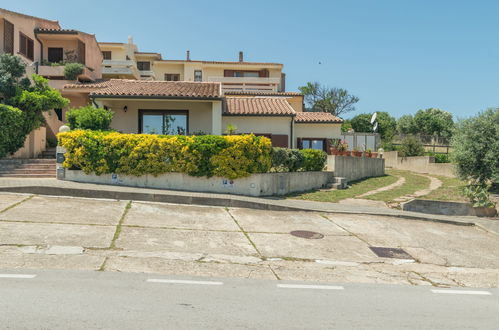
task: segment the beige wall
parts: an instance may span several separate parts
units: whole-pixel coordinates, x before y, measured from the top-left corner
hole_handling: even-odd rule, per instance
[[[180,79],[181,81],[185,80],[184,77],[184,66],[181,64],[168,64],[165,62],[161,62],[157,61],[153,63],[152,70],[154,71],[156,78],[156,80],[164,80],[164,76],[166,73],[173,74],[180,74]]]
[[[295,138],[340,138],[341,130],[341,124],[315,124],[295,123]]]
[[[384,152],[383,157],[386,161],[385,165],[388,167],[398,169],[411,171],[419,173],[424,173],[436,175],[440,175],[450,177],[456,177],[454,164],[448,163],[435,163],[435,158],[430,156],[401,157],[399,157],[397,151],[391,151],[389,152]]]
[[[96,99],[98,103],[109,107],[114,113],[114,115],[111,127],[124,133],[138,133],[139,113],[138,109],[149,110],[189,110],[189,134],[200,131],[209,134],[212,132],[212,101],[175,101],[171,100],[157,101],[142,100],[138,101],[128,100],[117,100]],[[128,108],[127,112],[123,111],[125,104]]]
[[[111,51],[111,59],[114,60],[125,60],[127,55],[126,46],[125,44],[121,45],[112,45],[112,46],[100,43],[100,47],[101,51]]]
[[[11,158],[35,158],[45,150],[46,150],[46,129],[44,126],[32,131],[32,132],[26,136],[26,140],[25,141],[24,146],[11,156]]]
[[[226,132],[227,125],[231,124],[237,127],[236,133],[239,134],[245,133],[266,134],[271,134],[288,135],[288,145],[292,145],[291,136],[291,129],[292,117],[281,117],[259,116],[222,116],[222,132]]]

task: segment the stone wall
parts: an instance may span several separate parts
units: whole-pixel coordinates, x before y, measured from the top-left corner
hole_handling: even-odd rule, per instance
[[[450,177],[455,177],[454,165],[449,163],[435,163],[435,158],[430,156],[403,157],[399,157],[397,151],[391,151],[389,152],[384,152],[383,158],[385,159],[385,166],[391,168],[411,171],[419,173],[424,173],[429,174],[440,175]]]
[[[110,174],[106,174],[98,176],[93,174],[86,174],[82,171],[66,169],[62,171],[58,170],[58,179],[80,182],[128,186],[146,188],[153,188],[175,190],[181,190],[199,192],[206,192],[253,196],[265,196],[286,195],[291,193],[307,191],[314,189],[325,188],[333,181],[333,173],[328,171],[308,172],[276,173],[264,173],[254,174],[248,177],[231,180],[215,177],[210,178],[202,177],[194,177],[181,173],[168,173],[156,176],[150,175],[144,175],[139,177],[127,175]]]
[[[327,162],[327,170],[334,172],[334,176],[339,177],[343,177],[350,181],[360,180],[364,178],[381,176],[385,175],[385,160],[380,158],[357,157],[345,156],[339,156],[329,155]]]

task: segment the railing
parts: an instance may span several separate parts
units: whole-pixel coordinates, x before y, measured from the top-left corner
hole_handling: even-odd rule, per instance
[[[105,66],[114,66],[127,67],[131,67],[135,66],[135,62],[131,60],[103,60],[102,65]]]
[[[215,82],[230,83],[234,83],[241,84],[245,83],[266,84],[274,84],[279,85],[281,82],[281,78],[261,77],[228,77],[212,76],[207,77],[207,81]]]
[[[224,92],[230,91],[241,92],[256,92],[260,91],[271,92],[278,92],[278,86],[276,85],[267,85],[261,84],[263,85],[253,84],[246,84],[242,83],[244,84],[222,84],[222,88]]]
[[[153,71],[147,70],[139,70],[139,73],[142,79],[147,80],[155,79],[155,75]]]

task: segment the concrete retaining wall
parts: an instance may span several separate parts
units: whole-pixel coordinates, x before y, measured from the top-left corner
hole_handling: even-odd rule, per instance
[[[402,209],[405,211],[417,212],[424,213],[441,215],[460,216],[494,216],[495,209],[478,208],[474,208],[470,203],[456,202],[451,202],[431,200],[415,199],[414,200],[407,202],[402,205]],[[488,213],[492,212],[492,214]]]
[[[349,181],[353,181],[369,177],[385,176],[385,160],[380,158],[357,157],[328,155],[327,169],[334,172],[334,176],[339,177],[344,177]]]
[[[144,175],[139,177],[127,175],[110,174],[106,174],[98,176],[94,174],[86,174],[82,171],[65,169],[63,174],[58,172],[58,178],[65,180],[88,183],[93,183],[128,186],[146,188],[153,188],[175,190],[181,190],[199,192],[206,192],[253,196],[262,196],[285,195],[291,193],[307,191],[314,189],[323,188],[333,181],[333,173],[328,171],[314,172],[270,173],[253,174],[249,177],[232,180],[225,179],[218,177],[207,178],[205,177],[194,177],[181,173],[168,173],[160,175],[156,177],[152,175]]]
[[[388,152],[384,152],[383,158],[385,159],[385,166],[391,168],[412,171],[418,173],[422,173],[446,176],[449,177],[455,177],[454,165],[449,163],[435,163],[435,158],[430,156],[403,157],[399,157],[397,151],[392,151]]]

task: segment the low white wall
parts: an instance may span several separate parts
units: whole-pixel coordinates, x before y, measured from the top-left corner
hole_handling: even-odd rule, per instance
[[[357,157],[328,155],[327,165],[327,169],[334,172],[334,176],[339,177],[343,177],[347,179],[347,181],[353,181],[365,178],[381,176],[385,175],[385,160],[380,158]]]
[[[139,177],[127,175],[109,174],[105,174],[98,176],[94,174],[85,174],[83,171],[66,169],[63,176],[58,174],[58,178],[71,181],[115,185],[176,190],[183,190],[187,191],[220,193],[251,196],[262,196],[285,195],[290,193],[306,191],[326,187],[333,179],[333,173],[325,171],[311,172],[275,173],[266,173],[254,174],[248,177],[234,180],[230,180],[217,177],[208,178],[204,177],[194,177],[181,173],[168,173],[156,176],[150,175],[144,175]]]
[[[435,163],[435,158],[431,156],[400,157],[398,155],[398,151],[391,151],[389,152],[385,152],[383,156],[386,159],[385,166],[391,168],[412,171],[417,173],[421,173],[439,175],[450,177],[455,177],[455,168],[453,164],[447,163]]]

